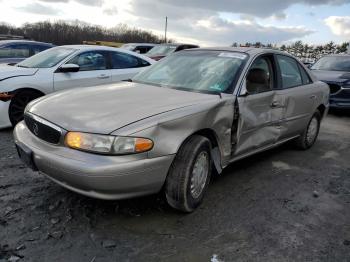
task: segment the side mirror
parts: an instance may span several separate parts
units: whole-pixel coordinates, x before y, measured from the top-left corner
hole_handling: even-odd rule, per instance
[[[140,50],[135,50],[136,53],[140,54]]]
[[[244,80],[242,88],[240,94],[240,96],[245,97],[249,95],[250,93],[247,89],[247,85],[246,80]]]
[[[59,72],[65,73],[74,72],[78,72],[80,70],[80,66],[75,64],[66,64],[62,65],[59,69]]]

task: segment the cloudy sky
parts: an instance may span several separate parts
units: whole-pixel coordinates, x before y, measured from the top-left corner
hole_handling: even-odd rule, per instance
[[[168,33],[171,38],[181,41],[196,43],[203,45],[229,45],[235,42],[242,43],[259,41],[265,43],[270,42],[280,44],[300,39],[311,44],[319,44],[328,42],[332,40],[338,43],[345,41],[350,41],[350,0],[0,0],[0,7],[1,13],[0,22],[5,22],[19,26],[25,22],[33,22],[45,20],[79,20],[94,24],[98,24],[110,28],[122,23],[150,30],[157,34],[163,34],[165,15],[169,18]]]

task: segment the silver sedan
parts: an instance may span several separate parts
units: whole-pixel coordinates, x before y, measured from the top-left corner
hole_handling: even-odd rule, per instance
[[[140,73],[129,82],[60,92],[33,101],[26,108],[25,119],[15,127],[14,134],[19,156],[31,168],[39,171],[58,184],[83,195],[103,199],[121,199],[155,193],[164,190],[167,201],[172,207],[189,213],[201,204],[212,174],[220,174],[225,167],[233,162],[292,140],[302,149],[308,149],[315,143],[323,116],[327,113],[329,92],[328,86],[318,81],[299,61],[285,53],[272,50],[244,48],[211,48],[207,49],[194,49],[175,53]]]

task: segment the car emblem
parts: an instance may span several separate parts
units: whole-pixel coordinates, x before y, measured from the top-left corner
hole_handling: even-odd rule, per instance
[[[37,137],[39,133],[39,128],[37,124],[35,122],[33,125],[33,132]]]

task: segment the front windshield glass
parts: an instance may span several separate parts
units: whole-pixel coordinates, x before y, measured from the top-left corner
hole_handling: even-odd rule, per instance
[[[176,53],[155,64],[141,72],[132,79],[135,82],[144,83],[146,84],[189,91],[209,93],[215,93],[228,92],[230,87],[234,84],[240,71],[248,57],[246,54],[238,52],[204,51],[186,51],[182,52]]]
[[[324,57],[318,60],[311,68],[311,69],[316,70],[338,71],[349,71],[350,73],[350,56],[327,56],[329,57]]]
[[[165,56],[169,54],[174,52],[176,50],[176,46],[170,45],[158,45],[160,46],[156,46],[153,48],[148,52],[147,51],[147,55],[163,55]]]
[[[71,54],[77,50],[75,49],[63,47],[55,47],[57,48],[52,48],[37,54],[25,60],[18,64],[16,65],[20,67],[31,68],[50,68],[56,65]]]

